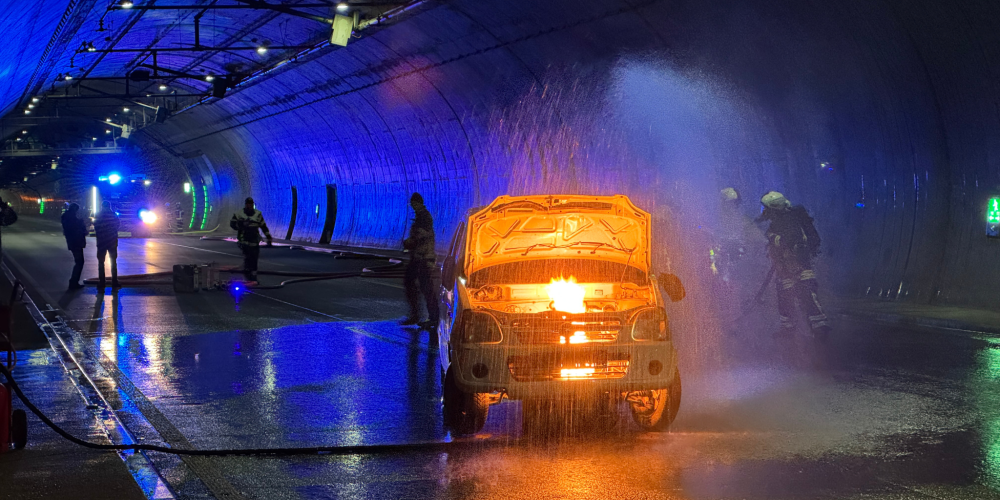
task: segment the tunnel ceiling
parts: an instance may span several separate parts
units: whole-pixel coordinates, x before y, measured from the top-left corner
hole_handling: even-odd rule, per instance
[[[291,60],[294,52],[239,50],[157,54],[157,64],[195,77],[129,83],[131,101],[171,108],[171,116],[136,133],[132,144],[188,176],[198,189],[192,205],[209,229],[222,222],[247,194],[255,197],[276,233],[298,240],[396,248],[406,231],[408,193],[422,191],[435,217],[439,251],[447,251],[453,231],[469,209],[502,194],[567,193],[625,194],[655,215],[661,266],[684,267],[695,277],[718,234],[718,190],[731,185],[743,193],[749,215],[761,193],[775,188],[811,210],[824,237],[822,266],[837,289],[855,296],[1000,306],[991,286],[1000,278],[1000,249],[983,236],[984,201],[1000,191],[997,59],[1000,55],[1000,7],[992,2],[872,1],[651,1],[589,0],[484,2],[483,0],[411,3],[384,22],[358,32],[345,48],[323,44],[330,31],[322,23],[273,12],[217,10],[200,17],[200,38],[218,46],[262,43],[315,46]],[[34,94],[123,93],[123,75],[151,61],[151,53],[101,53],[100,49],[192,46],[196,11],[107,11],[106,5],[72,2],[34,9],[36,22],[18,26],[14,45],[3,48],[5,139],[33,123],[40,128],[59,117],[98,125],[104,119],[123,120],[123,101],[103,98],[67,99],[50,95],[29,123],[22,112]],[[205,75],[243,75],[241,83],[220,99],[210,97]],[[333,6],[301,9],[329,17]],[[119,79],[81,81],[84,75]],[[103,16],[107,32],[97,32]]]
[[[65,0],[27,3],[11,0],[0,1],[3,12],[20,12],[0,20],[0,31],[14,41],[0,47],[0,114],[3,118],[2,141],[23,140],[14,147],[49,148],[92,147],[90,139],[96,135],[100,140],[108,127],[120,136],[121,128],[104,126],[96,121],[105,121],[138,129],[154,121],[157,106],[173,112],[198,103],[210,101],[213,83],[205,80],[229,79],[231,90],[251,84],[251,80],[296,56],[305,58],[310,51],[330,50],[330,25],[313,19],[357,15],[360,23],[394,15],[404,1],[339,2],[320,0],[289,1],[271,5],[249,0],[196,0],[172,3],[141,0],[132,3]],[[84,132],[52,130],[44,134],[39,130],[68,122]],[[141,81],[127,78],[134,70],[149,71],[150,77]],[[170,6],[203,7],[174,9]]]

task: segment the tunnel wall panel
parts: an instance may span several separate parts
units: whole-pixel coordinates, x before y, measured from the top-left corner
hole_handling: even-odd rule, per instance
[[[836,289],[855,296],[996,305],[988,286],[1000,276],[994,265],[1000,250],[982,237],[982,207],[990,191],[999,189],[996,79],[982,79],[981,68],[995,68],[1000,45],[996,5],[971,1],[942,5],[932,2],[651,2],[634,5],[597,0],[581,2],[450,2],[356,40],[349,45],[251,84],[212,104],[196,107],[147,132],[176,152],[201,150],[218,170],[217,207],[235,211],[245,195],[253,195],[277,235],[286,231],[291,209],[290,186],[297,186],[301,200],[294,238],[316,242],[322,233],[326,184],[338,186],[338,214],[332,241],[342,244],[398,248],[407,228],[409,193],[422,191],[434,216],[440,251],[467,210],[503,194],[574,193],[625,194],[658,216],[658,243],[699,266],[717,233],[718,189],[732,185],[744,193],[746,216],[752,218],[756,199],[767,190],[780,190],[812,212],[825,239],[820,267]]]

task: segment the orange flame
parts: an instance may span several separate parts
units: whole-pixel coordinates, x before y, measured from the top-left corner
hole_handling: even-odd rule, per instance
[[[573,313],[582,313],[586,312],[584,301],[586,290],[584,286],[578,284],[572,275],[568,280],[561,277],[558,280],[553,278],[546,287],[547,294],[553,303],[553,308],[558,311]]]

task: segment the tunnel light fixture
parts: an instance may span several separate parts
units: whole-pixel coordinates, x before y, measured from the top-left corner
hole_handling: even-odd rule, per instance
[[[143,183],[146,187],[147,186],[151,185],[151,181],[149,180],[144,180]]]
[[[207,220],[207,216],[210,210],[208,195],[207,190],[207,186],[203,184],[203,194],[204,198],[203,211],[203,215],[200,227],[200,230],[204,230]]]
[[[130,108],[126,107],[124,107],[123,110],[123,112],[128,113],[130,110]]]
[[[28,181],[28,177],[26,176],[23,177],[23,182],[27,182]]]
[[[1000,197],[991,197],[987,203],[986,218],[986,236],[990,238],[1000,238]]]
[[[29,132],[26,130],[22,130],[22,134],[26,135]]]
[[[14,140],[16,140],[16,142],[21,142],[22,140],[22,138],[18,137]]]
[[[211,82],[215,80],[215,77],[212,75],[210,74],[205,76],[205,81],[207,82]]]
[[[96,52],[96,48],[92,42],[87,42],[84,44],[87,51],[90,52]]]
[[[340,2],[342,3],[337,4],[336,9],[340,12],[345,12],[349,9],[349,5],[345,2]]]
[[[134,5],[132,1],[130,0],[121,0],[118,4],[121,8],[125,9],[129,9],[133,7]]]
[[[108,123],[111,123],[112,121],[112,119],[110,118],[106,118],[106,120],[104,120]]]
[[[98,203],[98,193],[97,186],[93,186],[91,196],[92,194],[92,213],[96,215],[99,206]]]
[[[268,50],[267,47],[263,46],[260,46],[256,48],[256,52],[260,55],[262,55],[266,54],[267,50]]]
[[[110,129],[106,129],[105,132],[105,134],[111,134],[111,130]]]
[[[191,183],[189,182],[185,182],[183,185],[184,193],[190,193],[191,191]]]
[[[24,109],[24,114],[28,115],[31,114],[31,110],[30,109],[26,109],[25,111]]]
[[[40,101],[41,100],[37,97],[33,97],[32,100],[33,103],[36,103]]]
[[[66,81],[68,81],[72,80],[72,76],[68,74],[64,77],[65,82]]]
[[[165,84],[160,84],[159,86],[159,90],[164,91],[168,89],[168,86]]]
[[[32,109],[36,106],[33,104],[28,104],[28,109]]]

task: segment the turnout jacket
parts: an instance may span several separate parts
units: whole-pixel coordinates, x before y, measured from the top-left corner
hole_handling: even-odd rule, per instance
[[[235,213],[230,222],[231,228],[237,231],[237,237],[239,244],[244,245],[256,246],[261,242],[260,231],[262,230],[267,239],[271,240],[271,235],[260,211],[255,209],[251,215],[246,214],[245,210],[240,210]]]
[[[410,261],[426,261],[433,262],[436,260],[435,243],[435,235],[433,225],[433,219],[430,213],[423,204],[415,208],[415,219],[410,229],[409,237],[404,240],[403,244],[404,248],[410,250],[412,256]]]
[[[118,233],[121,224],[120,219],[112,209],[104,209],[99,214],[94,223],[97,248],[117,248],[118,244]]]
[[[820,237],[810,216],[803,206],[794,206],[787,210],[774,213],[770,218],[771,222],[766,233],[771,258],[780,260],[795,259],[802,261],[807,261],[819,253],[820,243]]]

